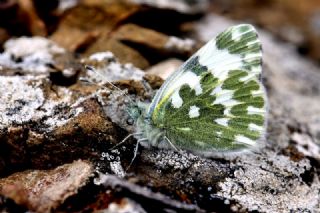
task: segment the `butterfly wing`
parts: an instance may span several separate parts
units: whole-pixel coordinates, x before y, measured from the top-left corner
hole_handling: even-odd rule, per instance
[[[148,110],[147,115],[151,120],[154,126],[163,130],[168,139],[176,146],[181,148],[199,152],[232,151],[254,146],[256,142],[264,133],[266,112],[266,99],[264,89],[260,80],[262,59],[261,44],[254,28],[250,25],[244,24],[229,28],[210,41],[197,52],[167,79],[154,98]]]

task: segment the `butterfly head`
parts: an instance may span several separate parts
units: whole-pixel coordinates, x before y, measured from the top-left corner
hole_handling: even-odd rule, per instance
[[[130,125],[134,125],[139,118],[140,117],[141,117],[143,113],[143,109],[142,109],[137,105],[139,104],[132,104],[128,107],[127,111],[129,116],[128,117],[127,123]]]
[[[134,126],[136,129],[136,131],[143,132],[145,132],[145,128],[144,127],[148,125],[151,125],[151,121],[147,116],[147,111],[148,105],[144,103],[140,102],[136,102],[138,103],[133,103],[128,107],[127,111],[129,116],[127,122],[130,125]]]
[[[148,145],[157,146],[163,142],[163,138],[164,134],[163,130],[155,127],[153,124],[152,119],[148,116],[147,111],[149,107],[149,105],[141,102],[137,102],[139,103],[133,104],[128,108],[129,120],[128,124],[129,123],[135,127],[135,132],[141,134],[136,138],[139,139],[143,139],[141,144],[145,146],[150,146]]]

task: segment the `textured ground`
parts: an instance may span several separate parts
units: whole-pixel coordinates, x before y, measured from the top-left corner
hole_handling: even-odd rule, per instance
[[[85,70],[84,65],[94,66],[110,81],[129,93],[132,99],[148,102],[166,77],[207,40],[236,22],[214,14],[194,15],[203,12],[205,1],[192,8],[178,2],[174,10],[163,1],[160,5],[143,6],[133,3],[116,3],[111,1],[104,7],[97,1],[87,0],[64,13],[60,22],[48,37],[23,37],[7,40],[0,55],[0,176],[0,210],[10,212],[23,212],[28,210],[38,212],[58,211],[63,212],[91,210],[110,212],[149,212],[153,211],[182,212],[291,212],[320,212],[319,182],[320,156],[320,106],[320,68],[312,62],[298,54],[294,45],[280,41],[267,32],[258,28],[264,51],[264,61],[263,80],[268,93],[269,109],[267,138],[259,152],[219,158],[204,158],[188,153],[179,153],[169,150],[139,148],[138,156],[130,168],[126,170],[132,158],[135,145],[134,139],[112,150],[113,146],[134,130],[125,111],[128,101],[127,97],[100,78]],[[144,19],[155,20],[154,16],[174,20],[164,27],[154,21],[153,25]],[[80,77],[96,82],[95,86],[78,80]]]

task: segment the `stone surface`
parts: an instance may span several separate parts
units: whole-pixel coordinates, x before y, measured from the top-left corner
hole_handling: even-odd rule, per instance
[[[238,155],[203,158],[190,153],[138,146],[138,154],[130,167],[137,144],[133,137],[119,146],[113,147],[136,130],[128,114],[128,106],[138,102],[149,103],[164,79],[202,44],[235,22],[216,15],[196,16],[185,15],[189,11],[182,11],[175,5],[159,9],[161,1],[155,1],[153,6],[146,7],[132,2],[86,0],[72,3],[60,9],[61,21],[52,31],[50,38],[57,41],[60,45],[42,37],[23,37],[7,41],[0,56],[0,94],[1,98],[0,113],[0,210],[38,211],[77,212],[86,211],[121,212],[126,211],[151,212],[156,205],[159,210],[183,212],[205,211],[218,212],[320,212],[319,155],[320,126],[319,122],[320,68],[297,53],[294,45],[281,42],[267,32],[258,28],[264,51],[264,69],[262,78],[268,92],[269,104],[268,131],[259,151],[242,153]],[[191,31],[187,34],[178,27],[182,24]],[[85,65],[93,66],[98,74],[84,68]],[[173,19],[161,27],[159,22],[169,19]],[[290,38],[294,44],[300,39]],[[92,174],[96,174],[96,178],[90,178]]]
[[[6,67],[10,67],[12,69],[20,69],[24,71],[31,71],[33,75],[37,72],[40,73],[44,73],[48,72],[48,65],[54,63],[54,57],[58,57],[60,55],[65,55],[66,51],[51,41],[45,38],[41,37],[35,37],[31,38],[25,37],[20,37],[20,38],[8,40],[4,45],[4,52],[0,54],[0,63],[2,68]]]
[[[183,61],[182,61],[178,59],[169,59],[156,64],[145,71],[149,74],[156,75],[160,77],[164,80],[168,77],[175,71],[183,64]]]
[[[173,2],[174,1],[166,0],[129,0],[135,3],[148,5],[154,7],[165,9],[169,9],[178,11],[182,13],[191,13],[189,14],[204,12],[207,8],[209,4],[209,1],[205,0],[192,1],[184,0],[177,0]]]
[[[10,198],[17,203],[26,207],[30,210],[36,212],[49,212],[55,209],[69,197],[77,193],[79,189],[87,183],[92,175],[93,170],[92,165],[88,162],[80,161],[76,161],[70,164],[66,164],[50,171],[46,171],[32,170],[16,173],[8,177],[0,179],[0,193],[5,196]]]
[[[0,118],[0,135],[1,141],[0,146],[1,160],[0,169],[3,174],[26,168],[50,168],[54,166],[72,161],[84,155],[88,158],[96,155],[96,149],[101,146],[105,149],[117,140],[117,136],[110,133],[118,128],[113,126],[104,114],[103,109],[99,107],[99,100],[101,96],[109,97],[111,92],[101,88],[98,84],[94,85],[89,85],[79,82],[68,88],[60,85],[64,78],[53,78],[52,67],[46,64],[50,63],[55,66],[59,65],[55,57],[56,51],[49,51],[53,48],[59,50],[60,57],[68,59],[68,63],[62,71],[77,69],[84,70],[83,65],[73,57],[69,57],[64,49],[56,47],[54,43],[45,39],[33,38],[22,38],[17,40],[9,40],[6,44],[6,49],[0,56],[3,60],[2,63],[0,92],[2,99],[0,106],[1,111]],[[97,64],[98,71],[107,72],[116,74],[110,80],[124,80],[124,75],[141,80],[145,73],[131,65],[122,65],[112,56],[110,64],[105,61],[100,62],[94,58],[100,59],[98,54],[88,59],[84,59],[86,64]],[[38,48],[25,48],[18,50],[17,46],[23,47],[25,43],[29,45],[34,44]],[[19,56],[21,61],[12,60],[12,56]],[[82,75],[91,79],[90,74],[86,72]],[[105,141],[100,143],[93,143],[92,140]],[[107,139],[111,144],[104,145]],[[13,75],[18,72],[21,76]],[[96,97],[95,91],[100,95]],[[57,139],[60,143],[56,144]]]
[[[320,4],[318,0],[311,0],[307,2],[302,0],[295,0],[294,3],[290,0],[276,1],[266,1],[257,3],[255,0],[242,0],[238,1],[222,0],[218,0],[213,3],[211,8],[213,11],[238,20],[245,20],[263,27],[284,40],[293,43],[297,47],[296,51],[315,59],[318,63],[320,58],[319,41],[320,32],[319,29],[320,18],[319,14],[320,8]]]

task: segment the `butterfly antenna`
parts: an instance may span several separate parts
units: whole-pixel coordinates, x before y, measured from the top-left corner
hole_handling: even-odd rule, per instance
[[[101,74],[102,73],[97,72],[95,68],[91,66],[87,65],[85,65],[85,69],[88,71],[90,71],[94,73],[108,83],[114,88],[122,93],[129,99],[131,103],[134,103],[134,101],[130,98],[126,92],[126,91],[123,90],[118,87],[108,80],[107,81],[106,77]],[[93,82],[86,79],[88,83],[93,83]],[[104,88],[107,88],[103,86],[101,86]],[[84,80],[82,79],[81,79],[82,81]]]

